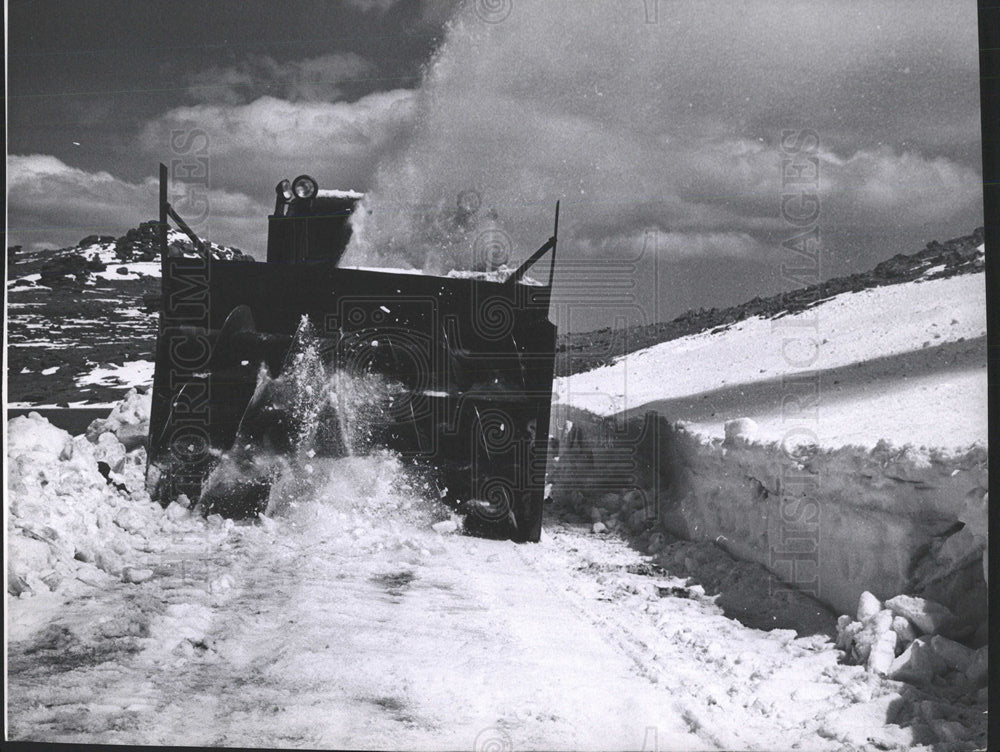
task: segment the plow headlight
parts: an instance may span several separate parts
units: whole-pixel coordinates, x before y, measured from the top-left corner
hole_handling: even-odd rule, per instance
[[[314,179],[307,175],[301,175],[294,180],[292,184],[292,189],[296,198],[301,199],[309,199],[315,196],[318,190],[318,184]]]
[[[283,179],[276,187],[276,191],[277,193],[285,203],[291,202],[295,197],[292,187],[292,183],[288,179]]]

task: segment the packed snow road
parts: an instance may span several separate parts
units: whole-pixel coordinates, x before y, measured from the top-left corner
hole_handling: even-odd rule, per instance
[[[806,749],[887,748],[915,741],[908,730],[886,723],[902,701],[899,686],[842,664],[828,636],[751,629],[725,616],[701,587],[653,565],[618,538],[591,535],[586,528],[552,521],[541,544],[520,546],[431,529],[443,512],[411,489],[390,457],[338,459],[309,499],[287,503],[261,524],[243,525],[182,515],[141,563],[154,574],[141,583],[116,582],[69,596],[63,591],[10,600],[8,728],[10,739],[197,745],[505,750],[514,748],[671,749]]]
[[[407,748],[471,748],[493,739],[527,746],[642,746],[647,725],[690,749],[711,746],[692,731],[648,676],[643,676],[587,612],[569,577],[556,578],[554,556],[563,546],[524,547],[419,529],[417,512],[409,523],[316,507],[288,510],[279,523],[255,527],[223,525],[200,533],[195,521],[151,561],[155,577],[139,585],[122,584],[74,602],[43,629],[10,645],[10,730],[13,738],[171,744]]]

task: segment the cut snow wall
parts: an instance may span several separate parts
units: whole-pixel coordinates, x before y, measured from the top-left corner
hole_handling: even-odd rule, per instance
[[[984,502],[987,480],[987,451],[979,446],[954,456],[881,446],[870,451],[856,447],[789,454],[780,445],[700,440],[656,413],[633,419],[604,418],[560,405],[554,409],[552,435],[559,439],[559,458],[550,471],[553,498],[574,504],[582,511],[595,505],[619,515],[633,532],[658,528],[685,539],[715,541],[737,558],[760,563],[775,575],[777,588],[787,583],[813,595],[839,613],[854,614],[860,594],[867,589],[882,600],[904,592],[920,594],[949,606],[972,631],[985,615],[986,594],[983,559],[986,531],[984,507],[979,521],[975,519]]]

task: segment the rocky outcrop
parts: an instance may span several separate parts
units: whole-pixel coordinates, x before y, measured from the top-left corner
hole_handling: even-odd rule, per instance
[[[48,286],[56,286],[83,282],[90,278],[90,272],[103,270],[103,265],[96,257],[88,258],[78,251],[71,251],[55,257],[43,263],[40,272],[40,284]]]
[[[91,235],[83,238],[77,246],[46,252],[39,270],[39,284],[48,287],[64,288],[81,285],[93,279],[92,273],[106,271],[109,263],[153,262],[160,257],[158,222],[150,220],[129,231],[120,238],[104,235]],[[168,248],[171,255],[193,255],[198,252],[193,241],[182,233],[172,230],[168,233]],[[221,260],[253,262],[253,258],[236,248],[207,243],[213,258]],[[20,246],[8,247],[8,260],[11,264],[21,251]],[[131,270],[126,267],[118,267],[117,272],[128,277]],[[31,280],[19,284],[21,286],[32,286]],[[13,285],[18,286],[19,282],[15,280]]]
[[[89,235],[81,240],[77,245],[81,248],[86,248],[95,245],[107,245],[115,242],[116,238],[112,235]]]
[[[155,219],[142,223],[136,228],[131,229],[123,236],[115,240],[115,255],[121,262],[152,261],[158,258],[160,253],[159,224]],[[193,241],[184,234],[171,230],[168,234],[168,247],[171,255],[190,255],[198,253]],[[233,261],[253,261],[253,258],[236,248],[207,243],[214,258]]]

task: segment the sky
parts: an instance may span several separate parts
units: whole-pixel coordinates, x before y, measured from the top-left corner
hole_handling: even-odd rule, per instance
[[[513,264],[523,260],[551,234],[555,202],[561,202],[556,290],[561,328],[577,330],[666,319],[690,308],[726,305],[796,286],[786,272],[804,258],[789,247],[791,239],[810,229],[820,265],[799,282],[867,270],[883,259],[970,232],[983,223],[976,6],[972,1],[632,0],[349,0],[329,2],[12,0],[8,12],[8,244],[63,248],[92,233],[117,235],[156,214],[156,164],[174,158],[198,137],[207,158],[207,211],[198,213],[198,232],[263,257],[274,184],[307,172],[323,186],[366,191],[348,258],[359,263],[417,267],[433,272],[477,266],[483,254]],[[816,193],[816,220],[801,228],[782,214],[783,195]],[[791,184],[782,178],[783,161],[798,147],[794,161],[812,160],[814,183]]]

